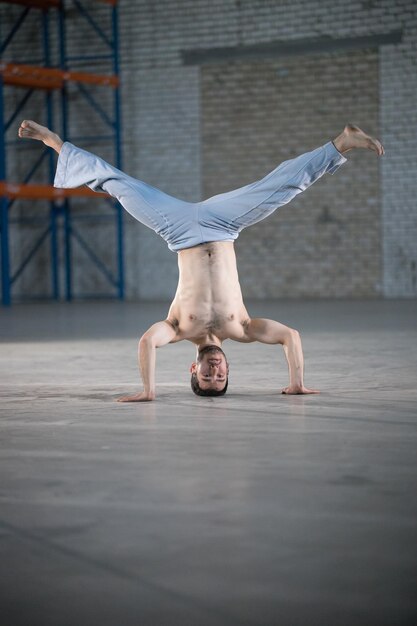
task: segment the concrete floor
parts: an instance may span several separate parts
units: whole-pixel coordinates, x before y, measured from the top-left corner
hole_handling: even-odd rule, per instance
[[[190,392],[187,369],[195,353],[187,342],[158,350],[158,399],[149,404],[119,404],[113,401],[120,394],[137,389],[136,353],[138,337],[151,322],[165,317],[166,303],[144,304],[99,303],[19,305],[0,312],[1,420],[0,491],[1,626],[215,626],[252,625],[270,626],[417,625],[416,496],[417,426],[417,301],[301,302],[251,303],[249,313],[278,319],[301,330],[306,358],[306,384],[322,388],[321,396],[283,397],[279,389],[287,383],[286,365],[281,347],[225,343],[231,366],[229,393],[223,398],[197,398]]]

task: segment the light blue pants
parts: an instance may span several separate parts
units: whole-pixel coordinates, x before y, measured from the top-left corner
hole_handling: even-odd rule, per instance
[[[232,241],[237,238],[241,230],[267,217],[279,207],[287,203],[327,172],[334,173],[346,160],[337,150],[332,142],[281,164],[261,180],[235,190],[217,195],[201,202],[193,203],[177,199],[139,180],[130,177],[93,154],[76,147],[68,142],[64,142],[59,156],[54,186],[60,188],[73,188],[86,185],[95,191],[103,191],[116,198],[133,217],[156,232],[165,240],[172,251],[177,251],[211,241]]]

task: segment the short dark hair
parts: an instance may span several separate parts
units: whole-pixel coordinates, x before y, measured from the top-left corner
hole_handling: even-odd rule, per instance
[[[191,386],[192,390],[196,395],[203,396],[221,396],[225,394],[228,386],[228,376],[226,382],[224,388],[220,390],[214,389],[202,389],[199,384],[197,376],[194,372],[191,376]]]

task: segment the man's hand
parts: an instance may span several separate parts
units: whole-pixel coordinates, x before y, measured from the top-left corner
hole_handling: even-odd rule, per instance
[[[293,386],[289,386],[282,389],[282,394],[291,395],[312,394],[319,394],[320,392],[319,390],[315,390],[309,389],[303,386],[304,385]]]
[[[143,391],[134,395],[128,396],[124,396],[117,399],[117,402],[140,402],[153,401],[155,398],[155,394],[148,393],[144,391]]]

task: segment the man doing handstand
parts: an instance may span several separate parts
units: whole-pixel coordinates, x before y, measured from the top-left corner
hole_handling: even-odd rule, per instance
[[[256,341],[283,346],[289,369],[289,385],[281,391],[286,394],[311,394],[319,391],[305,388],[303,378],[303,354],[299,332],[276,321],[250,317],[244,305],[237,271],[234,242],[241,230],[263,219],[288,202],[327,172],[333,174],[346,160],[344,154],[355,147],[373,150],[379,157],[385,153],[380,141],[369,136],[356,126],[347,125],[338,137],[315,150],[284,162],[262,179],[246,186],[196,203],[182,201],[123,173],[96,156],[62,140],[50,130],[32,121],[24,120],[19,129],[19,137],[40,140],[59,154],[54,186],[60,188],[71,188],[86,185],[95,191],[103,191],[116,198],[131,215],[163,237],[171,250],[178,253],[179,279],[177,290],[166,319],[153,324],[139,340],[139,364],[144,390],[118,399],[123,402],[155,400],[155,378],[156,348],[186,339],[197,346],[197,359],[191,366],[191,387],[196,394],[206,396],[223,395],[227,390],[229,366],[221,345],[227,339],[248,343]]]

